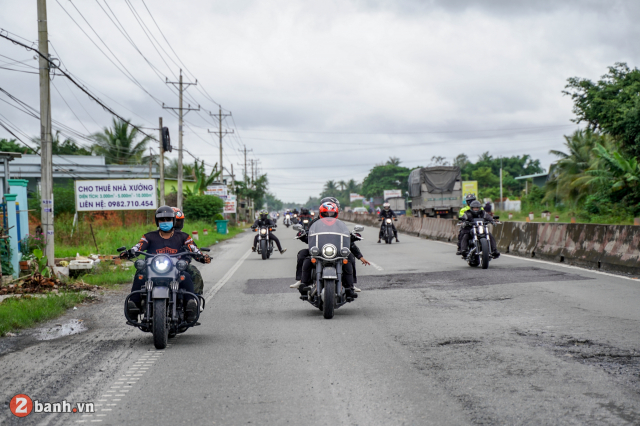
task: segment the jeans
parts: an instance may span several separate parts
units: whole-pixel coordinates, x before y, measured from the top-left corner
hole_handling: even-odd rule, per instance
[[[346,288],[353,288],[354,284],[355,268],[355,257],[353,254],[349,254],[348,263],[342,265],[342,285]],[[302,264],[301,278],[300,279],[303,284],[311,284],[315,279],[315,277],[311,277],[312,264],[309,257],[305,257]]]
[[[275,242],[277,246],[279,251],[283,251],[282,250],[281,244],[279,240],[273,233],[269,232],[269,238]],[[261,235],[257,234],[254,239],[253,247],[255,248],[257,245],[260,236]]]
[[[467,232],[463,234],[461,242],[461,250],[466,253],[469,249],[469,241],[471,237],[471,232]],[[497,251],[497,248],[495,239],[491,233],[489,233],[489,241],[492,254],[493,253]]]

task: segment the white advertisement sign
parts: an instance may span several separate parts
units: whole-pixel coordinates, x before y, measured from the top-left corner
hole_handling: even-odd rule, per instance
[[[214,185],[210,186],[207,186],[206,190],[204,192],[205,195],[214,195],[220,197],[224,199],[228,195],[227,188],[226,186],[220,185]]]
[[[365,197],[356,193],[350,193],[350,202],[353,202],[357,200],[363,200],[364,198]]]
[[[224,206],[223,213],[226,214],[236,214],[237,204],[236,196],[234,195],[230,195],[226,200],[222,200],[224,201]]]
[[[402,190],[384,190],[384,198],[385,200],[389,198],[400,197],[402,197]]]
[[[99,211],[122,210],[154,210],[158,208],[157,202],[156,179],[107,179],[103,180],[75,180],[75,191],[76,211]]]

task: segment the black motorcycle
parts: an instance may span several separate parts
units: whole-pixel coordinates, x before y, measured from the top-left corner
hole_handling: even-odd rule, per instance
[[[252,228],[259,233],[258,245],[257,243],[256,248],[257,253],[261,255],[263,260],[269,259],[274,249],[274,245],[273,241],[270,237],[269,231],[275,231],[276,225],[270,227],[266,226],[262,226],[259,228]]]
[[[469,252],[466,258],[467,263],[472,267],[481,266],[482,269],[488,269],[489,264],[492,259],[488,225],[492,223],[482,218],[474,218],[472,222],[463,222],[460,226],[471,226],[469,242]],[[494,216],[494,223],[498,223],[499,216]]]
[[[305,232],[308,232],[310,226],[311,220],[309,217],[301,217],[301,223],[300,223],[303,228]]]
[[[378,219],[383,221],[382,228],[382,238],[385,242],[387,244],[392,244],[392,243],[394,236],[393,227],[391,218],[380,218],[382,219]],[[396,220],[397,222],[397,219],[393,219]]]
[[[146,275],[147,280],[144,287],[140,290],[134,291],[127,296],[124,303],[124,311],[127,324],[137,327],[142,331],[153,333],[154,346],[158,349],[165,349],[169,338],[184,332],[191,327],[199,325],[198,321],[201,309],[204,309],[205,301],[202,296],[179,288],[179,283],[183,272],[188,268],[188,263],[183,257],[190,256],[199,256],[200,254],[185,250],[175,254],[152,254],[140,251],[130,252],[131,258],[142,254],[145,259],[137,259],[134,264],[137,274]],[[196,319],[190,322],[186,321],[184,309],[186,301],[184,296],[192,296],[196,301],[198,306]],[[132,295],[137,293],[141,296],[141,314],[131,319],[128,310],[128,303]],[[127,250],[126,247],[121,247],[116,250],[120,252]],[[202,248],[201,251],[209,252],[208,248]]]
[[[346,225],[338,219],[324,218],[312,224],[308,232],[308,243],[312,267],[311,276],[315,278],[313,284],[301,290],[301,299],[308,302],[323,312],[324,318],[329,319],[333,318],[335,310],[347,303],[352,302],[355,298],[348,297],[342,284],[342,266],[347,263],[350,254],[351,234]],[[356,225],[353,232],[361,232],[365,228],[360,225]],[[302,225],[296,225],[293,229],[304,231]]]
[[[298,214],[294,213],[293,215],[292,213],[291,222],[294,224],[298,224],[299,222]]]

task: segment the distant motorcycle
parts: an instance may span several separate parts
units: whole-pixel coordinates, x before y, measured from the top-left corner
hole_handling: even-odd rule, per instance
[[[492,258],[490,246],[488,225],[490,222],[482,218],[476,218],[471,222],[463,222],[460,226],[471,226],[471,235],[469,241],[469,252],[466,259],[467,263],[472,267],[481,266],[482,269],[487,269]],[[498,223],[499,216],[493,216],[494,223]]]
[[[297,224],[299,223],[299,219],[297,214],[294,213],[291,219],[291,220],[293,224]]]
[[[314,282],[301,297],[302,300],[307,301],[312,305],[322,311],[325,319],[333,318],[335,309],[355,300],[347,296],[342,283],[342,265],[348,262],[350,251],[351,234],[346,225],[338,219],[323,218],[313,224],[308,231],[309,250],[312,264],[311,276],[314,277]],[[361,232],[365,228],[360,225],[356,225],[353,232]],[[299,231],[304,231],[303,225],[297,225],[293,228]]]
[[[198,321],[201,309],[205,304],[205,299],[201,296],[179,288],[179,282],[181,274],[188,268],[188,262],[182,258],[186,256],[199,256],[200,254],[184,250],[176,254],[151,254],[139,251],[132,252],[131,256],[144,255],[145,259],[138,259],[133,263],[138,274],[146,273],[147,281],[142,289],[131,293],[126,297],[124,313],[128,324],[136,327],[143,331],[152,333],[155,349],[165,349],[168,343],[168,338],[173,337],[177,334],[185,332],[188,328],[199,325]],[[196,301],[198,305],[196,320],[190,322],[186,322],[182,298],[178,298],[178,294],[192,296]],[[138,320],[140,315],[135,318],[130,318],[127,308],[131,295],[139,293],[142,301],[141,312],[142,319]],[[116,250],[120,252],[127,250],[126,247],[121,247]],[[209,252],[208,248],[200,248],[204,252]]]
[[[285,214],[283,221],[283,223],[287,228],[292,225],[291,220],[291,216],[288,212],[287,214]]]
[[[387,244],[392,244],[392,243],[394,236],[393,227],[391,218],[388,218],[384,219],[378,219],[383,221],[382,228],[382,238],[385,242]]]
[[[269,231],[274,231],[276,226],[276,225],[271,226],[273,227],[263,226],[259,228],[253,228],[253,230],[259,232],[259,236],[258,243],[256,247],[257,253],[261,255],[263,260],[269,259],[270,258],[274,248],[273,246],[274,244],[272,239],[270,239]]]
[[[308,232],[311,220],[309,217],[301,217],[301,224],[305,232]]]

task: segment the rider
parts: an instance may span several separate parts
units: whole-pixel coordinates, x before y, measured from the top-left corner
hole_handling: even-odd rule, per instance
[[[380,213],[379,217],[383,222],[380,229],[378,243],[381,243],[382,234],[383,232],[382,228],[384,224],[385,219],[393,218],[397,222],[397,217],[395,213],[390,209],[390,205],[387,201],[383,205],[383,209]],[[397,230],[392,221],[392,227],[396,242],[399,242],[397,234]]]
[[[466,206],[461,209],[459,213],[459,220],[461,220],[466,212],[470,210],[470,204],[474,201],[476,201],[476,197],[475,194],[468,194],[465,199]],[[457,250],[456,255],[461,255],[462,253],[461,247],[461,243],[463,235],[463,229],[461,226],[458,237]]]
[[[188,266],[186,270],[191,276],[194,284],[194,289],[196,294],[202,294],[204,285],[202,276],[198,268],[192,265],[190,255],[185,260],[188,262]],[[174,206],[173,209],[176,214],[176,220],[175,224],[174,229],[181,232],[184,226],[185,215],[181,210]],[[209,255],[205,255],[205,263],[210,263],[211,261]],[[197,247],[194,241],[193,245]]]
[[[475,219],[481,218],[490,223],[494,223],[493,217],[482,210],[482,204],[476,200],[470,204],[470,209],[463,215],[462,220],[466,223],[471,222]],[[471,224],[466,226],[462,226],[461,232],[463,235],[461,243],[462,252],[462,256],[466,258],[468,252],[469,240],[471,236]],[[498,258],[500,254],[497,249],[495,239],[492,234],[488,231],[491,250],[491,254],[494,258]]]
[[[283,254],[288,249],[282,249],[279,239],[273,234],[271,230],[275,225],[274,221],[269,217],[269,213],[264,209],[259,212],[259,217],[254,223],[251,227],[254,230],[264,226],[269,228],[269,238],[273,240],[276,244],[281,254]],[[254,239],[252,251],[256,252],[256,246],[259,238],[259,234],[257,234]]]
[[[145,251],[150,254],[156,254],[160,253],[175,254],[181,251],[185,246],[188,251],[198,253],[196,260],[204,263],[208,257],[202,254],[187,233],[175,231],[176,216],[172,207],[162,206],[155,211],[155,220],[158,230],[144,234],[138,243],[130,249],[121,253],[120,258],[133,258],[137,256],[136,252]],[[140,312],[140,293],[135,293],[129,300],[127,307],[130,317],[136,317]],[[186,296],[188,300],[185,308],[186,320],[190,322],[195,320],[197,312],[197,302],[190,296]],[[194,290],[191,276],[187,271],[183,272],[184,280],[179,280],[179,287],[193,294]],[[145,282],[144,275],[136,272],[131,291],[141,290]]]
[[[354,243],[362,238],[358,235],[351,234],[350,243],[350,254],[348,258],[348,263],[344,265],[343,272],[343,283],[347,297],[354,297],[354,292],[358,292],[361,290],[354,286],[355,264],[355,258],[359,259],[364,265],[371,265],[363,256],[360,250]],[[289,287],[291,288],[298,288],[311,284],[311,267],[310,254],[308,249],[303,249],[298,254],[298,261],[296,271],[296,276],[297,282]],[[338,204],[331,202],[324,202],[319,209],[319,217],[314,220],[314,222],[323,218],[333,218],[337,219],[339,211]],[[308,235],[301,230],[297,236],[303,242],[308,244]]]

